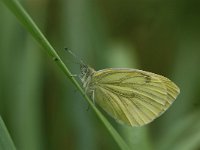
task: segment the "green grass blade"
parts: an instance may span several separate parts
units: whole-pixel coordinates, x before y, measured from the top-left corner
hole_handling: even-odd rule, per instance
[[[200,123],[199,119],[200,111],[195,111],[190,114],[181,118],[174,123],[173,127],[174,128],[168,131],[168,132],[160,142],[157,148],[159,150],[169,150],[167,149],[174,150],[187,150],[194,149],[199,146],[200,138],[200,132],[199,127],[200,129]]]
[[[15,146],[11,138],[5,125],[0,115],[0,149],[3,150],[16,150]]]
[[[78,83],[72,75],[71,77],[71,73],[65,65],[59,56],[51,45],[45,37],[41,32],[37,26],[31,18],[23,8],[18,1],[14,0],[2,0],[4,3],[13,13],[24,26],[31,34],[34,38],[44,49],[59,67],[71,81],[73,83],[90,105],[100,119],[106,127],[121,149],[126,150],[128,150],[129,149],[127,145],[119,134],[112,126],[107,120],[101,113],[93,104],[86,94]]]

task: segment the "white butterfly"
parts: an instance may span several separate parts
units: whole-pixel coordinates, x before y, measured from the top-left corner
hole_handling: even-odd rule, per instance
[[[141,126],[149,123],[166,111],[176,98],[180,92],[180,90],[177,85],[164,76],[159,75],[149,72],[136,69],[122,68],[110,68],[97,71],[80,61],[79,63],[81,72],[80,77],[81,81],[86,92],[92,97],[93,101],[101,107],[111,116],[119,122],[132,126]],[[68,51],[76,58],[78,57],[69,50]]]
[[[84,64],[81,64],[81,73],[80,78],[82,82],[86,92],[90,94],[94,102],[104,109],[108,114],[114,118],[119,122],[132,126],[141,126],[149,123],[166,111],[176,98],[180,91],[177,85],[165,77],[153,73],[135,69],[117,68],[118,69],[112,68],[96,71],[92,68]]]

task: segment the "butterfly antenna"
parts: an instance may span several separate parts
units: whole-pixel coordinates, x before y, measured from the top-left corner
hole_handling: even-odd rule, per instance
[[[75,63],[79,64],[85,64],[81,58],[79,57],[69,49],[67,48],[64,49],[71,54],[76,60],[77,60],[79,61]]]

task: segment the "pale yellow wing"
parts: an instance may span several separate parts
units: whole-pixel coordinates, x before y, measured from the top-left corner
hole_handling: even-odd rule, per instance
[[[93,86],[94,92],[95,102],[105,110],[109,114],[118,121],[126,124],[132,126],[141,126],[148,123],[152,121],[163,113],[173,102],[176,98],[180,91],[178,87],[171,81],[163,76],[148,72],[134,69],[114,69],[106,69],[95,72],[92,78],[91,83],[92,88]]]

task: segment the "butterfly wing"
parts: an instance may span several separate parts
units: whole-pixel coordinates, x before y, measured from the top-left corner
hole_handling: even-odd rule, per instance
[[[95,72],[92,78],[91,82],[93,85],[95,102],[105,110],[109,114],[118,121],[126,124],[132,126],[141,126],[148,123],[152,121],[163,113],[173,102],[176,98],[180,91],[178,87],[171,81],[163,76],[148,72],[134,69],[114,69],[106,69]]]

